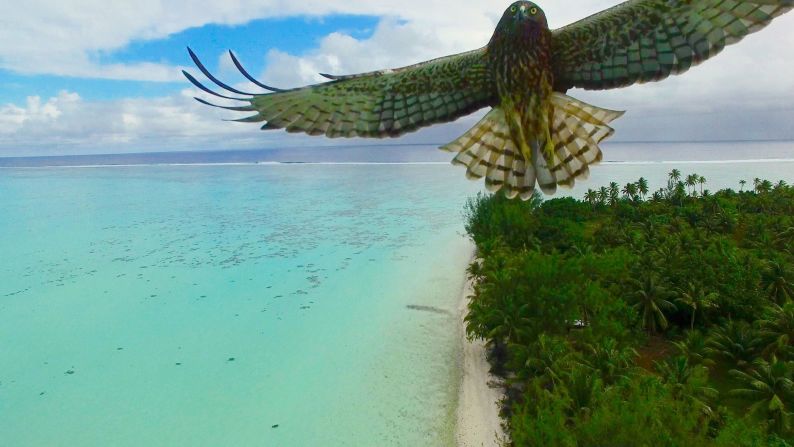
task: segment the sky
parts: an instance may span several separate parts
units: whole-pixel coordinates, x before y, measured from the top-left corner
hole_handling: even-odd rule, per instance
[[[337,140],[258,130],[258,126],[223,121],[240,115],[203,106],[192,99],[200,93],[180,75],[183,68],[198,76],[185,49],[189,45],[219,78],[242,89],[255,90],[236,71],[225,51],[232,49],[250,72],[269,85],[291,87],[323,81],[318,72],[345,74],[397,67],[480,47],[486,44],[509,1],[373,0],[245,0],[224,1],[189,0],[28,0],[24,7],[11,5],[11,0],[1,0],[3,13],[0,17],[0,156],[21,156],[263,148],[371,143],[360,139]],[[614,141],[697,141],[794,139],[794,57],[794,11],[684,75],[661,82],[602,92],[571,90],[567,94],[602,107],[629,111],[614,125],[617,131]],[[554,29],[619,3],[613,0],[551,0],[539,2]],[[433,127],[387,143],[445,143],[466,131],[483,111],[450,124]]]

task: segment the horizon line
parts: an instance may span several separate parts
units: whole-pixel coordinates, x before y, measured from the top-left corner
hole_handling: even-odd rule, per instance
[[[315,150],[344,148],[349,149],[383,147],[399,147],[442,146],[446,143],[427,142],[423,143],[376,143],[372,144],[326,145],[317,145],[247,148],[199,149],[192,149],[165,151],[164,150],[131,152],[105,153],[83,153],[48,155],[12,155],[8,156],[0,155],[0,159],[41,158],[49,158],[119,156],[173,154],[198,153],[241,152],[280,150],[307,149]],[[694,144],[725,143],[769,143],[794,142],[794,139],[727,139],[723,140],[662,140],[654,141],[650,140],[606,141],[603,145],[624,144]]]
[[[210,163],[206,162],[186,163],[149,163],[127,164],[99,164],[77,165],[52,165],[30,166],[0,166],[0,169],[46,169],[69,168],[113,168],[136,167],[184,167],[241,166],[290,166],[313,165],[344,166],[354,166],[358,165],[375,166],[404,165],[452,165],[451,162],[437,161],[393,162],[310,162],[288,161],[284,162],[274,161],[259,161],[255,162],[224,162]],[[766,159],[742,159],[720,160],[671,160],[649,161],[606,161],[599,163],[603,165],[636,165],[717,164],[766,163],[794,163],[794,158],[768,158]]]

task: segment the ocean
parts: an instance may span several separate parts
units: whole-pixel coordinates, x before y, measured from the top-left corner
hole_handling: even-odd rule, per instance
[[[456,401],[461,373],[458,302],[472,248],[464,236],[462,212],[466,199],[482,190],[481,183],[465,180],[463,169],[417,156],[395,155],[402,149],[425,156],[432,148],[392,147],[361,159],[361,148],[303,150],[297,159],[268,159],[260,153],[196,153],[77,157],[56,159],[0,159],[0,279],[0,444],[14,446],[161,446],[452,445]],[[606,162],[592,170],[592,177],[568,193],[578,196],[613,180],[621,184],[646,176],[653,189],[664,185],[671,168],[707,177],[706,189],[738,188],[740,179],[762,178],[794,182],[794,143],[609,145]],[[342,164],[305,163],[321,152],[328,158],[337,153]]]
[[[121,154],[99,154],[60,156],[20,157],[0,157],[0,167],[34,167],[177,164],[251,164],[267,162],[296,163],[421,163],[434,162],[447,164],[451,158],[450,154],[436,149],[441,145],[383,144],[376,146],[359,144],[342,146],[308,147],[292,147],[255,150],[239,150],[176,152],[160,152]],[[604,146],[604,163],[637,162],[653,162],[794,159],[794,141],[751,141],[646,143],[614,142],[607,141]]]

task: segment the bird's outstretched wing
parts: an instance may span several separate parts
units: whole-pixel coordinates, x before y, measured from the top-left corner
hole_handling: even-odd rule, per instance
[[[256,112],[254,115],[237,121],[265,122],[261,129],[285,129],[289,132],[300,132],[331,137],[395,137],[431,124],[450,121],[496,102],[496,91],[486,68],[485,49],[473,51],[441,58],[402,68],[347,76],[324,75],[330,82],[289,90],[281,90],[262,84],[247,73],[234,55],[230,53],[235,64],[244,76],[257,85],[273,92],[266,94],[249,94],[224,84],[209,73],[191,50],[191,56],[198,67],[211,81],[230,92],[247,96],[239,99],[248,103],[241,107],[225,107],[232,110]],[[186,71],[185,76],[199,88],[217,96],[230,98],[211,91],[202,85]],[[196,99],[203,103],[213,105],[201,99]]]
[[[794,8],[794,0],[630,0],[575,23],[553,31],[553,70],[555,77],[555,89],[561,91],[574,87],[589,89],[605,89],[622,87],[637,83],[661,80],[671,75],[683,73],[693,66],[719,53],[723,48],[768,25],[772,19]]]

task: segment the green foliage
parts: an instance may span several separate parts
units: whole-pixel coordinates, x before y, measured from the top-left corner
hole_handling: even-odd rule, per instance
[[[699,411],[686,402],[676,399],[669,388],[656,378],[638,375],[628,382],[619,386],[606,389],[598,398],[599,404],[588,418],[579,421],[575,428],[579,446],[604,446],[607,439],[609,445],[624,446],[691,446],[706,445],[707,426]]]
[[[567,198],[544,201],[536,195],[527,203],[498,196],[478,195],[466,204],[466,230],[477,245],[479,258],[468,270],[476,284],[466,321],[468,336],[485,339],[497,354],[491,359],[506,378],[508,422],[514,446],[573,446],[608,445],[691,446],[788,446],[793,438],[790,416],[794,409],[794,267],[794,188],[757,179],[749,189],[708,192],[703,176],[672,171],[667,186],[650,194],[645,178],[621,187],[617,183],[587,192],[583,201]]]
[[[713,292],[708,292],[701,286],[695,283],[690,283],[687,289],[680,291],[680,295],[677,302],[689,308],[691,313],[690,330],[694,330],[695,319],[699,311],[702,314],[711,309],[717,308],[716,298],[720,295]]]
[[[772,357],[770,362],[760,359],[756,360],[754,366],[746,371],[733,370],[729,373],[742,383],[742,387],[731,391],[731,395],[744,399],[749,403],[748,410],[753,414],[759,415],[773,426],[778,433],[787,433],[791,428],[791,418],[794,405],[792,398],[794,391],[794,383],[792,379],[794,372],[794,363]]]
[[[767,344],[766,349],[767,353],[772,353],[784,356],[786,358],[794,358],[794,333],[794,303],[788,301],[782,307],[776,304],[771,304],[768,309],[767,314],[758,321],[760,328],[759,334]]]
[[[501,195],[490,196],[479,194],[474,198],[470,198],[465,207],[464,215],[466,222],[465,228],[467,232],[474,240],[481,252],[486,252],[496,244],[505,243],[512,247],[537,247],[538,241],[534,234],[538,224],[538,220],[532,212],[541,204],[540,196],[534,195],[532,199],[525,203],[507,199]]]
[[[569,419],[566,413],[569,407],[569,399],[562,391],[554,392],[537,387],[532,394],[534,398],[517,405],[516,411],[510,421],[512,441],[516,446],[548,446],[573,447],[577,446],[576,436],[568,431]]]
[[[778,303],[784,303],[794,299],[794,274],[791,267],[777,260],[768,260],[762,275],[762,285],[772,300]]]
[[[773,434],[767,434],[766,426],[748,418],[731,418],[719,432],[714,442],[715,447],[790,447],[791,445],[783,439]]]
[[[518,406],[510,421],[514,445],[520,446],[602,446],[606,445],[625,446],[690,446],[707,445],[708,422],[698,410],[684,401],[675,398],[668,387],[657,379],[646,375],[634,375],[614,386],[601,388],[597,377],[583,387],[590,388],[590,401],[587,408],[577,408],[567,387],[560,386],[552,390],[535,387],[529,393],[532,397]]]
[[[711,333],[708,342],[707,354],[714,360],[723,360],[738,368],[744,368],[755,359],[759,356],[762,348],[762,340],[756,330],[748,323],[744,321],[737,321],[729,320],[723,325],[715,327]]]
[[[687,359],[688,363],[692,365],[701,364],[709,367],[715,363],[708,358],[709,350],[707,343],[707,338],[699,330],[690,330],[685,333],[684,337],[680,340],[672,342],[680,355]]]
[[[630,286],[634,291],[633,296],[633,307],[636,308],[641,316],[642,325],[652,333],[657,332],[657,328],[663,330],[667,328],[668,324],[666,316],[667,313],[676,309],[674,304],[667,299],[671,296],[671,292],[659,284],[653,275],[648,274],[641,280],[629,278]]]
[[[668,385],[674,398],[678,400],[686,401],[700,410],[703,414],[711,416],[713,412],[712,403],[718,396],[718,391],[708,385],[708,368],[701,365],[693,365],[689,363],[689,359],[683,356],[675,356],[655,363],[656,369],[664,383]]]

